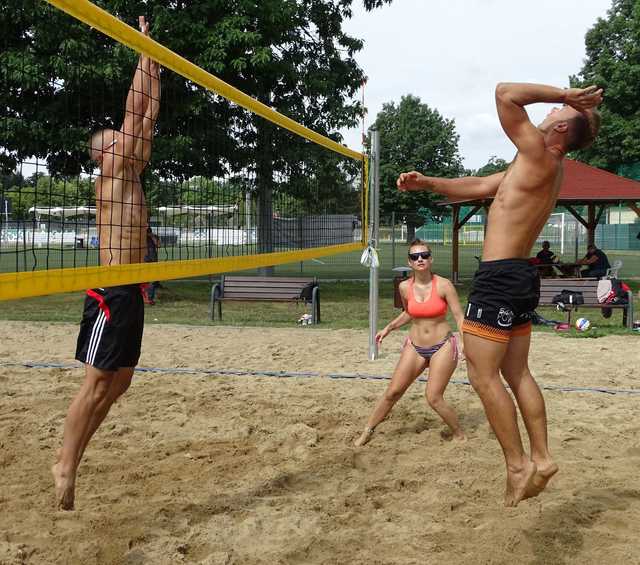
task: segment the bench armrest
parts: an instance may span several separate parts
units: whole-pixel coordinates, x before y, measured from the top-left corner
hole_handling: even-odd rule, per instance
[[[219,319],[221,319],[221,302],[223,293],[223,289],[222,284],[218,283],[214,283],[211,290],[210,301],[210,318],[212,321],[215,320],[215,307],[217,302],[218,307]]]

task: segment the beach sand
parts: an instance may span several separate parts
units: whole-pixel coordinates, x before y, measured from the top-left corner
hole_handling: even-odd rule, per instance
[[[368,362],[366,331],[302,328],[282,329],[147,325],[140,366],[215,370],[310,372],[326,376],[287,378],[163,372],[138,372],[130,390],[115,407],[89,446],[78,476],[75,512],[56,511],[49,469],[60,444],[65,413],[84,376],[81,368],[29,368],[8,363],[73,363],[77,326],[65,324],[1,322],[0,333],[0,563],[159,564],[503,564],[640,564],[640,481],[640,395],[545,390],[550,430],[550,446],[561,471],[542,495],[513,509],[503,508],[504,464],[498,443],[490,432],[479,399],[468,384],[451,383],[445,395],[458,412],[470,440],[465,443],[446,441],[442,422],[424,403],[424,382],[413,385],[365,448],[352,447],[387,380],[327,378],[331,374],[391,375],[404,336],[397,332],[386,338],[379,361]],[[634,390],[640,392],[640,338],[631,335],[579,340],[535,332],[530,366],[541,385]],[[466,380],[464,363],[458,367],[453,379]]]

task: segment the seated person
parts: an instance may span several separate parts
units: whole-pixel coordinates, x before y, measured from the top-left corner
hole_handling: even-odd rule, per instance
[[[597,278],[604,277],[607,271],[611,266],[607,256],[603,251],[599,249],[594,245],[589,245],[587,248],[587,253],[584,258],[577,262],[588,267],[582,271],[582,277],[593,277]]]
[[[542,250],[538,252],[536,256],[540,261],[541,264],[550,264],[554,263],[556,259],[556,255],[550,250],[550,241],[543,241],[542,246]]]
[[[554,269],[550,266],[558,260],[556,256],[550,249],[550,241],[543,241],[542,246],[542,250],[539,251],[536,256],[539,265],[549,265],[548,267],[543,267],[539,268],[539,272],[541,277],[551,277],[555,276]]]

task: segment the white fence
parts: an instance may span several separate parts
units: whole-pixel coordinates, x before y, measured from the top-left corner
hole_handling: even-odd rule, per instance
[[[49,232],[36,230],[12,230],[8,229],[0,231],[0,246],[4,246],[9,247],[17,245],[21,247],[34,247],[38,248],[50,246],[58,247],[65,246],[75,246],[79,237],[86,237],[86,233],[80,236],[74,231],[63,231],[65,232],[53,231]]]
[[[88,231],[59,231],[4,229],[0,231],[0,247],[40,248],[45,247],[81,246],[98,247],[97,229],[93,228]],[[256,229],[219,229],[181,230],[177,228],[168,228],[161,227],[152,229],[168,245],[187,244],[244,245],[257,243]]]

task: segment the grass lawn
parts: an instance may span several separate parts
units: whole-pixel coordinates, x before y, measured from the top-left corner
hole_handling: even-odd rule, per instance
[[[299,316],[306,311],[304,305],[292,303],[231,302],[223,305],[223,321],[212,322],[208,316],[210,284],[204,281],[168,281],[159,291],[156,305],[146,308],[146,322],[164,324],[213,325],[294,327]],[[353,281],[336,282],[321,282],[321,301],[322,323],[317,327],[326,329],[339,328],[368,328],[368,283]],[[67,322],[79,322],[82,310],[83,294],[79,292],[11,301],[0,302],[0,320],[13,320]],[[621,311],[615,309],[611,319],[604,319],[598,309],[584,309],[573,315],[574,320],[578,317],[587,317],[595,328],[581,335],[573,330],[562,335],[580,335],[587,337],[597,337],[602,335],[630,333],[621,324]],[[392,282],[381,282],[380,287],[379,328],[383,326],[400,311],[393,309]],[[539,313],[546,318],[560,321],[565,319],[565,314],[546,307],[537,309]],[[630,285],[634,291],[636,319],[640,318],[639,281],[631,281]],[[459,287],[461,301],[464,305],[469,289],[469,282]],[[536,326],[535,331],[554,331],[550,328]],[[310,332],[315,328],[308,326]]]

